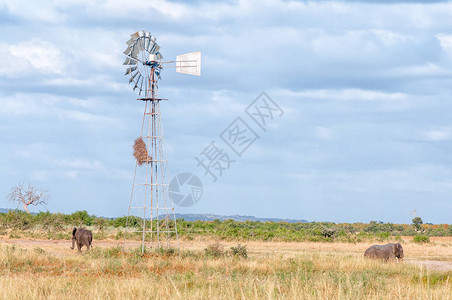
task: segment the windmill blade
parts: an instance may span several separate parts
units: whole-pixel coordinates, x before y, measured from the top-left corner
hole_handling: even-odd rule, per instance
[[[141,82],[140,87],[140,93],[141,93],[144,80],[144,78]]]
[[[129,80],[129,85],[133,80],[134,82],[135,78],[139,73],[138,71],[136,72],[133,74],[132,74],[130,79]]]
[[[130,56],[136,59],[138,58],[138,56],[139,52],[138,47],[134,47],[131,53],[130,52]]]
[[[139,45],[139,49],[142,51],[146,49],[145,44],[145,39],[146,39],[144,36],[143,39],[142,37],[138,43]]]
[[[138,58],[138,55],[141,50],[140,49],[139,43],[135,43],[132,50],[131,55],[132,57],[137,58]]]
[[[155,46],[154,53],[160,52],[159,51],[161,47],[156,43],[155,42]]]
[[[131,39],[135,40],[139,38],[139,36],[138,32],[136,32],[130,35],[131,37]]]
[[[144,49],[149,52],[149,47],[151,43],[151,41],[149,37],[145,37],[144,40]]]
[[[137,61],[132,58],[128,56],[124,62],[123,65],[136,65],[137,63]]]
[[[138,68],[135,66],[133,67],[131,67],[127,68],[125,73],[124,76],[128,74],[130,74]]]
[[[130,54],[131,50],[131,48],[129,47],[122,53],[128,56]]]
[[[133,49],[131,53],[131,56],[135,58],[138,58],[139,53],[144,50],[144,43],[143,39],[139,39],[134,45]]]
[[[146,31],[144,34],[144,49],[147,51],[149,51],[149,47],[151,43],[151,33]]]
[[[145,31],[143,30],[141,30],[137,32],[139,37],[141,38],[141,37],[145,36]]]
[[[130,48],[134,42],[134,39],[132,38],[130,39],[125,43],[129,46]]]
[[[134,87],[133,90],[134,92],[137,87],[138,89],[138,85],[140,81],[140,79],[142,79],[141,75],[140,75],[136,82]]]
[[[153,43],[152,46],[152,48],[148,51],[153,54],[154,54],[158,52],[160,48],[160,47],[157,43]]]
[[[176,72],[186,74],[200,76],[201,74],[201,52],[199,51],[194,51],[196,52],[185,53],[187,54],[178,55],[176,58]]]
[[[159,52],[155,54],[156,60],[162,60],[163,58],[163,56],[159,53],[161,52]]]

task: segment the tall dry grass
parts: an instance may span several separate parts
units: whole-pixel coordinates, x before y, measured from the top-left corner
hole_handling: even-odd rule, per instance
[[[54,252],[35,247],[24,248],[8,245],[0,245],[0,296],[4,299],[153,299],[171,298],[178,299],[383,299],[451,299],[452,291],[451,272],[439,272],[404,263],[382,263],[378,261],[365,260],[362,256],[362,249],[368,245],[302,243],[257,243],[249,245],[248,259],[240,259],[227,255],[216,257],[209,256],[201,249],[166,252],[150,252],[141,257],[137,249],[130,249],[124,254],[116,247],[103,248],[99,247],[88,253],[83,254]],[[430,251],[449,260],[450,244],[431,246]],[[422,246],[408,244],[404,248],[423,256]]]

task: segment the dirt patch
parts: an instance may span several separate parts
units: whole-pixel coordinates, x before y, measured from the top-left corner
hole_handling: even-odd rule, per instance
[[[428,260],[424,261],[420,260],[406,260],[405,263],[412,264],[427,268],[427,269],[432,270],[439,271],[443,271],[447,272],[452,270],[452,262],[444,261],[440,261]]]

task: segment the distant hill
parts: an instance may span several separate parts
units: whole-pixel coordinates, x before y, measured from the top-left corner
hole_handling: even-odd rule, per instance
[[[176,219],[183,219],[187,221],[194,221],[198,220],[205,221],[212,221],[216,219],[223,221],[231,219],[235,221],[239,221],[242,222],[246,221],[269,222],[280,222],[297,223],[299,222],[306,223],[309,221],[302,219],[291,219],[269,218],[262,218],[251,216],[232,215],[228,216],[219,215],[211,214],[183,214],[175,213]]]
[[[10,209],[0,208],[0,213],[8,213],[9,210],[13,210],[15,209]]]
[[[217,219],[223,221],[231,219],[235,221],[243,222],[246,221],[269,222],[280,222],[297,223],[299,222],[306,223],[309,221],[302,219],[291,219],[269,218],[262,218],[251,216],[232,215],[228,216],[212,214],[184,214],[176,213],[175,215],[177,219],[183,219],[187,221],[194,221],[198,220],[205,221],[213,221]],[[8,211],[13,209],[0,208],[0,213],[8,213]],[[107,218],[110,219],[115,219],[113,218]]]

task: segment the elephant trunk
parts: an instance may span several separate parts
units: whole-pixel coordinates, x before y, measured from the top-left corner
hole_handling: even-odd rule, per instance
[[[73,237],[72,240],[72,244],[71,249],[74,249],[75,239],[75,237]]]

